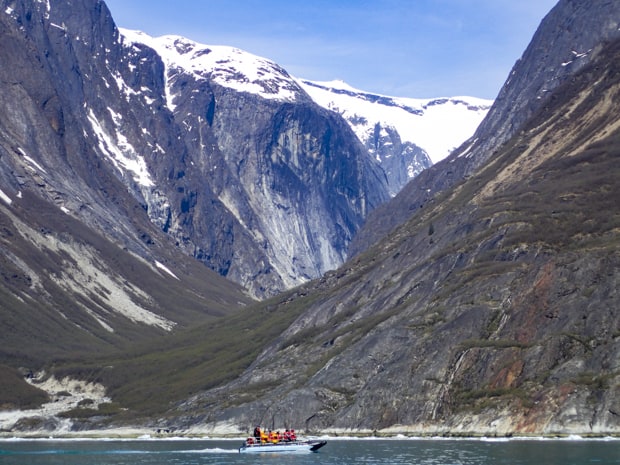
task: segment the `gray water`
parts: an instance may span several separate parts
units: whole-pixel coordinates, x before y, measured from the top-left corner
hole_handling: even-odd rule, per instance
[[[187,440],[133,440],[129,441],[103,440],[92,441],[88,440],[4,440],[0,441],[0,465],[159,465],[180,464],[184,465],[205,464],[230,465],[347,465],[351,464],[372,465],[553,465],[597,465],[620,464],[620,440],[435,440],[431,439],[351,440],[334,440],[328,438],[328,444],[317,453],[258,454],[239,454],[237,449],[241,441]]]

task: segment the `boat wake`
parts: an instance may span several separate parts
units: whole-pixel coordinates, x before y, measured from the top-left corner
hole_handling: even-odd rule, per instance
[[[216,447],[217,448],[210,448],[195,450],[189,450],[179,451],[177,452],[186,453],[219,454],[238,454],[238,450],[236,449],[228,449]]]

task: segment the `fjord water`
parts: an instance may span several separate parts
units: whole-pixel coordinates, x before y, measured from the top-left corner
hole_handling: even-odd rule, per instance
[[[28,440],[0,441],[0,465],[168,465],[172,464],[183,465],[205,464],[224,465],[261,465],[265,464],[308,465],[457,465],[601,465],[620,464],[620,440],[435,440],[431,439],[353,440],[328,440],[328,444],[317,453],[265,454],[239,454],[237,449],[241,441],[185,440],[133,440],[129,441],[111,440],[61,440]]]

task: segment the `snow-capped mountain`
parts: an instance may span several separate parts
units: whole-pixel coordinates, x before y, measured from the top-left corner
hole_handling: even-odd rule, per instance
[[[156,97],[151,86],[135,85],[127,94],[150,95],[146,103],[164,101],[181,132],[187,148],[184,173],[191,173],[200,184],[198,192],[208,186],[222,213],[241,231],[213,234],[208,232],[218,228],[205,213],[191,211],[176,215],[169,208],[175,202],[167,202],[165,211],[156,214],[153,220],[159,222],[196,256],[206,260],[221,273],[251,289],[255,295],[262,296],[295,286],[337,267],[344,261],[348,244],[370,210],[388,198],[387,185],[380,166],[364,149],[341,117],[315,103],[294,79],[276,63],[232,47],[205,45],[180,36],[151,37],[144,33],[120,29],[120,40],[133,71],[154,60],[153,52],[163,63],[163,89],[155,89],[163,98]],[[196,240],[187,241],[185,213],[189,213]],[[242,237],[255,245],[239,242]],[[212,208],[205,204],[196,210]],[[237,242],[229,248],[221,245]],[[152,54],[144,56],[148,48]]]
[[[366,92],[352,87],[341,81],[319,82],[300,79],[299,83],[308,94],[320,105],[342,115],[368,150],[380,163],[386,172],[392,196],[396,194],[408,181],[433,164],[443,159],[472,135],[492,105],[493,101],[472,97],[458,97],[427,99],[420,99],[384,96]]]
[[[125,41],[136,44],[145,44],[157,51],[169,70],[177,74],[191,75],[196,79],[208,79],[234,91],[257,95],[263,98],[283,102],[300,102],[307,98],[306,93],[319,105],[342,116],[368,151],[380,164],[387,176],[390,194],[395,195],[408,181],[433,164],[441,160],[473,134],[493,102],[473,97],[460,97],[429,99],[400,98],[374,94],[356,89],[341,81],[317,82],[291,76],[275,62],[233,47],[200,44],[182,36],[169,35],[155,38],[139,31],[120,29]],[[176,106],[175,98],[184,92],[175,95],[171,90],[174,78],[170,78],[167,87],[167,105],[173,112]]]
[[[268,121],[272,112],[282,113],[283,105],[300,106],[317,105],[347,124],[366,150],[369,173],[376,173],[375,164],[384,171],[388,194],[394,195],[410,180],[471,135],[492,102],[476,99],[452,99],[418,100],[375,95],[352,88],[343,83],[317,83],[293,77],[272,61],[232,47],[200,44],[184,37],[171,35],[154,38],[142,32],[120,29],[122,43],[135,61],[144,45],[154,50],[164,64],[166,106],[189,134],[190,153],[203,153],[205,160],[196,161],[195,166],[204,167],[203,176],[213,180],[216,197],[257,242],[266,242],[270,266],[281,277],[285,287],[291,287],[336,267],[344,260],[347,243],[355,229],[345,232],[344,239],[327,225],[319,226],[330,213],[321,199],[323,194],[307,199],[316,206],[301,213],[297,201],[279,193],[275,196],[271,189],[256,187],[256,181],[265,175],[260,172],[266,165],[262,162],[253,167],[248,161],[266,158],[281,163],[299,179],[310,178],[303,158],[321,159],[322,136],[309,136],[316,128],[276,127]],[[345,208],[361,209],[355,214],[365,216],[369,198],[374,206],[382,196],[365,194],[358,198],[350,198]],[[260,147],[249,141],[258,136],[265,143],[263,133],[273,140]],[[230,182],[222,183],[222,168],[234,173]],[[289,125],[300,117],[296,115],[280,122]],[[336,220],[336,224],[352,224],[350,219]],[[204,132],[208,126],[213,137],[206,137]],[[205,143],[206,139],[213,139],[210,148]],[[248,285],[247,278],[235,278]],[[272,132],[284,131],[279,137]],[[223,268],[225,274],[231,276],[227,268]],[[268,155],[273,150],[279,155]],[[140,88],[143,95],[148,89]],[[245,172],[238,172],[245,165]]]

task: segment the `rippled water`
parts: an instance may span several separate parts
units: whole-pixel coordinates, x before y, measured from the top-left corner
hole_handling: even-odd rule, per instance
[[[492,465],[583,465],[594,464],[599,465],[620,464],[620,440],[434,440],[430,439],[354,440],[328,439],[328,444],[317,453],[257,454],[239,454],[237,449],[241,441],[186,440],[135,440],[129,441],[99,440],[95,441],[79,440],[56,441],[52,440],[0,440],[0,465],[159,465],[177,464],[258,465],[268,464],[305,465],[402,465]]]

